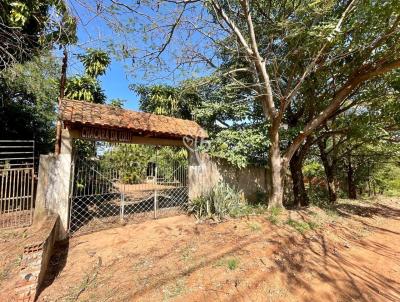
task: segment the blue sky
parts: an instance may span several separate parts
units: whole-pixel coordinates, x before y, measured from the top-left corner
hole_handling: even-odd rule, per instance
[[[107,51],[113,48],[116,53],[121,53],[121,40],[128,50],[128,56],[140,56],[151,51],[155,44],[157,49],[165,42],[166,36],[162,36],[158,31],[150,32],[154,35],[152,39],[142,37],[142,26],[151,26],[155,23],[147,23],[147,18],[139,16],[133,23],[125,22],[132,19],[132,14],[117,11],[117,15],[97,14],[97,2],[93,1],[73,0],[67,0],[72,13],[78,20],[78,44],[69,48],[69,58],[68,75],[83,74],[83,67],[76,55],[80,53],[84,53],[87,48],[101,49]],[[139,97],[129,89],[129,84],[142,84],[146,85],[157,84],[164,84],[173,85],[184,79],[207,75],[211,71],[202,64],[185,65],[178,71],[171,74],[169,69],[174,69],[176,63],[186,51],[184,46],[191,47],[208,56],[213,53],[212,48],[208,47],[203,36],[196,32],[187,37],[187,32],[180,32],[176,30],[174,34],[175,39],[171,41],[162,55],[163,68],[154,69],[151,64],[138,65],[132,66],[132,58],[121,62],[111,55],[112,62],[105,75],[100,77],[101,85],[105,92],[108,100],[117,98],[125,100],[124,108],[139,110]],[[139,8],[147,15],[153,14],[155,22],[160,22],[160,28],[174,20],[175,14],[181,12],[181,6],[166,6],[156,12],[145,6]],[[116,26],[117,21],[128,24],[129,34],[124,31],[119,32],[112,29],[109,25]],[[194,8],[185,12],[187,18],[195,17],[204,18],[204,13],[200,16],[198,8]],[[110,4],[107,0],[103,1],[104,5]],[[146,72],[153,72],[157,71],[150,76]]]
[[[92,1],[70,0],[68,1],[72,14],[77,17],[78,25],[78,45],[70,47],[69,52],[69,65],[68,72],[69,76],[83,73],[83,67],[77,58],[75,54],[82,53],[88,48],[94,48],[107,50],[110,44],[125,40],[126,36],[122,37],[112,30],[102,16],[96,16],[95,13],[96,2]],[[129,89],[129,84],[168,84],[173,85],[179,81],[167,75],[167,70],[160,70],[156,77],[160,76],[162,79],[151,81],[145,79],[145,71],[137,67],[133,68],[130,61],[120,61],[112,56],[112,63],[104,76],[100,77],[101,85],[107,96],[108,100],[116,98],[126,100],[124,107],[130,109],[139,110],[139,98],[134,92]],[[131,34],[128,38],[132,47],[140,49],[146,49],[147,45],[143,44],[140,35]],[[203,69],[196,70],[196,74],[189,69],[188,74],[182,77],[178,75],[178,78],[182,79],[188,76],[199,76],[207,74]],[[166,69],[172,62],[174,49],[170,50],[164,52],[167,64]],[[203,37],[193,35],[190,42],[201,48]],[[174,46],[175,50],[182,46],[177,43],[169,43]],[[121,18],[126,18],[123,14]],[[157,42],[163,43],[159,39]]]
[[[73,15],[77,16],[78,24],[77,32],[78,38],[78,46],[73,46],[69,48],[69,62],[68,75],[83,74],[83,67],[77,58],[75,54],[84,52],[85,48],[97,48],[106,50],[106,44],[108,39],[114,34],[100,17],[94,18],[87,8],[83,7],[79,1],[73,0],[69,2]],[[130,75],[126,68],[127,62],[118,60],[114,57],[111,57],[112,61],[105,75],[100,77],[101,85],[104,90],[108,100],[117,98],[125,100],[124,107],[128,109],[139,110],[139,98],[134,92],[129,89],[129,85],[136,83],[134,78]],[[97,35],[103,37],[102,39],[96,39]]]

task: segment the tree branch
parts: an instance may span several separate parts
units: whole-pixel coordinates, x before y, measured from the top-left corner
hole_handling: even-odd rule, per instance
[[[377,66],[362,66],[358,68],[343,86],[336,93],[329,106],[324,109],[319,115],[307,124],[285,152],[284,157],[287,162],[290,160],[294,153],[300,146],[308,135],[327,120],[333,113],[333,112],[339,108],[343,101],[347,99],[354,89],[364,82],[382,74],[386,73],[392,70],[400,67],[400,59],[384,64],[374,64]]]

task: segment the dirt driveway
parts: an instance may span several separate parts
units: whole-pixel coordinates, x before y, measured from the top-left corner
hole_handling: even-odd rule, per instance
[[[305,211],[289,211],[273,219],[267,214],[232,220],[217,224],[198,224],[195,220],[185,216],[172,217],[103,231],[74,238],[58,248],[58,252],[52,259],[52,268],[38,301],[349,301],[400,301],[400,199],[381,199],[366,203],[341,202],[336,211],[323,211],[317,208],[311,208]]]

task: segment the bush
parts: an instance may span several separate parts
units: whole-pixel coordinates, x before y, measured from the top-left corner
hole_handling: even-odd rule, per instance
[[[189,213],[194,215],[198,219],[211,218],[221,220],[229,216],[237,216],[238,213],[240,213],[245,204],[242,192],[236,190],[232,188],[228,185],[224,183],[218,183],[209,193],[190,201],[188,209]]]

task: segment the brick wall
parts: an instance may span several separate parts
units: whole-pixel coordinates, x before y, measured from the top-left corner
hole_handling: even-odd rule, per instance
[[[59,215],[51,214],[46,216],[39,230],[31,240],[25,245],[21,265],[20,275],[16,285],[16,291],[17,301],[22,302],[28,302],[35,301],[37,294],[45,275],[49,261],[53,251],[54,244],[57,238],[59,223]]]

